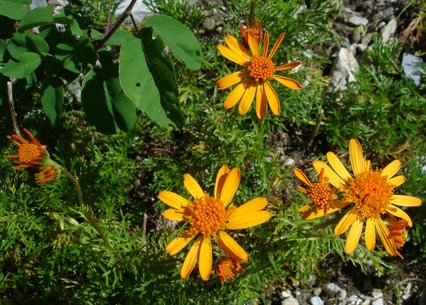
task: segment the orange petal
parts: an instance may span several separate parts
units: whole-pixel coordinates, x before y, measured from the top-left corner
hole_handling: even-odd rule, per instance
[[[175,221],[183,221],[183,215],[184,217],[183,211],[174,209],[168,209],[164,211],[163,210],[162,215],[165,217],[170,220]]]
[[[231,91],[231,92],[225,100],[224,103],[224,107],[225,109],[229,109],[236,105],[241,99],[241,98],[246,90],[244,83],[241,83]]]
[[[248,228],[259,225],[269,220],[272,216],[270,212],[266,211],[253,211],[249,212],[241,212],[232,214],[229,218],[229,222],[225,225],[227,229],[243,229]]]
[[[245,84],[245,89],[246,89],[241,99],[239,106],[239,114],[242,115],[246,114],[250,107],[252,103],[255,96],[256,90],[256,86],[255,82],[251,81],[246,81]]]
[[[249,71],[239,71],[232,73],[222,78],[217,81],[217,86],[219,90],[222,90],[230,87],[240,82],[247,76],[248,72]]]
[[[240,42],[234,37],[230,35],[226,35],[225,37],[225,41],[227,45],[233,52],[237,54],[243,58],[245,58],[246,61],[250,61],[251,57],[250,53],[249,52],[244,46],[241,42]]]
[[[344,215],[335,228],[334,233],[337,237],[338,236],[347,231],[351,226],[357,218],[358,215],[357,214],[352,212],[351,210]]]
[[[284,71],[292,69],[300,65],[302,63],[298,61],[297,62],[287,63],[289,64],[282,65],[275,67],[275,71]]]
[[[246,57],[236,53],[233,51],[228,47],[224,45],[218,45],[217,48],[220,53],[226,58],[232,61],[232,62],[236,63],[240,65],[244,65],[248,63],[249,62]]]
[[[184,234],[184,235],[178,237],[174,239],[166,246],[166,250],[168,254],[172,256],[180,252],[193,238],[193,236],[188,236]]]
[[[188,204],[190,201],[173,192],[165,191],[163,191],[158,194],[158,198],[166,204],[176,209],[180,209]]]
[[[324,162],[320,160],[316,160],[313,162],[313,166],[318,173],[320,173],[322,168],[324,171],[324,177],[327,177],[332,185],[338,188],[342,187],[345,183],[345,181],[341,179],[339,175],[338,175]]]
[[[274,115],[279,115],[280,113],[280,103],[277,95],[275,91],[269,82],[268,81],[264,83],[264,91],[267,98],[268,104],[270,108]]]
[[[256,97],[256,113],[258,118],[262,120],[266,113],[267,103],[267,99],[264,90],[264,86],[257,86]]]
[[[403,195],[393,195],[390,200],[391,203],[401,206],[420,206],[422,203],[421,199],[413,196]]]
[[[224,207],[227,207],[228,205],[232,200],[239,186],[241,177],[241,173],[239,168],[233,168],[228,174],[225,180],[222,191],[220,195],[220,199],[222,200]]]
[[[297,178],[303,182],[310,187],[313,185],[304,173],[303,171],[297,168],[296,167],[293,171]]]
[[[354,252],[357,247],[362,232],[363,226],[363,222],[357,219],[355,219],[349,231],[346,241],[346,251],[348,254],[352,254]]]
[[[284,38],[286,33],[284,31],[279,37],[275,43],[269,55],[268,54],[268,59],[271,59],[273,57],[277,50]]]
[[[210,237],[206,237],[202,239],[201,245],[199,251],[199,270],[201,278],[205,281],[207,281],[208,280],[212,270],[212,246]]]
[[[398,176],[396,176],[390,179],[388,179],[388,183],[395,187],[397,187],[403,184],[405,181],[406,180],[404,176],[400,175]]]
[[[387,208],[387,212],[395,216],[403,219],[407,221],[409,227],[412,227],[412,221],[409,215],[401,209],[394,206],[391,206]]]
[[[303,213],[302,218],[308,220],[317,218],[334,213],[334,212],[338,211],[347,205],[349,205],[347,203],[343,205],[337,204],[339,203],[334,203],[335,208],[330,208],[326,209],[326,214],[325,214],[324,208],[319,208],[310,210]],[[299,210],[300,211],[301,207]]]
[[[186,279],[192,271],[194,268],[198,260],[199,252],[202,238],[198,238],[193,245],[187,255],[181,269],[181,273],[180,274],[182,279]]]
[[[352,169],[355,175],[356,176],[364,172],[365,169],[364,164],[364,159],[361,145],[358,140],[354,139],[351,139],[349,145],[349,150],[350,160],[352,167]]]
[[[366,224],[365,237],[366,245],[368,250],[373,250],[375,246],[376,240],[376,229],[375,219],[373,218],[367,218]]]
[[[338,157],[332,152],[328,152],[326,156],[327,156],[327,159],[330,164],[332,168],[344,181],[345,181],[352,177]]]
[[[205,194],[202,189],[194,178],[189,174],[184,174],[184,185],[185,187],[191,195],[195,198],[201,198],[205,196]]]
[[[388,253],[392,255],[397,255],[398,253],[395,244],[393,240],[390,236],[390,233],[384,222],[383,222],[381,218],[377,218],[376,222],[376,226],[377,232],[380,238]]]
[[[392,178],[400,169],[402,164],[401,161],[397,160],[394,160],[383,169],[382,168],[381,175],[384,177],[388,179]]]
[[[229,169],[227,165],[222,165],[218,172],[216,177],[214,195],[215,193],[215,198],[220,198],[220,194],[221,194],[224,183],[226,178],[229,171]]]
[[[225,232],[220,230],[216,238],[217,242],[222,249],[224,250],[227,255],[236,261],[247,262],[248,260],[248,255],[246,251],[229,235]]]
[[[233,213],[233,215],[242,215],[242,213],[247,213],[252,212],[259,211],[265,208],[266,207],[268,202],[266,198],[262,197],[258,197],[256,198],[251,200],[237,208]]]
[[[266,58],[268,52],[269,44],[269,33],[267,32],[265,32],[264,35],[263,50],[262,57]]]
[[[276,74],[272,75],[273,78],[283,85],[293,90],[298,90],[302,89],[302,85],[297,81],[291,78],[286,77],[279,75]]]
[[[248,44],[253,55],[253,56],[258,57],[259,57],[259,47],[257,39],[251,34],[249,32],[248,37]]]

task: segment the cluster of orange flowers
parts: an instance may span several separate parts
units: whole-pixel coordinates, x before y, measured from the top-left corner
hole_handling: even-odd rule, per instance
[[[404,176],[395,176],[402,164],[397,159],[381,170],[372,170],[370,162],[364,158],[360,143],[352,138],[349,144],[350,161],[354,177],[350,174],[336,155],[331,152],[327,153],[328,166],[325,162],[317,160],[312,164],[319,175],[318,181],[314,183],[299,169],[293,170],[296,175],[307,187],[298,186],[299,190],[308,196],[310,203],[300,208],[303,219],[311,219],[332,214],[345,208],[346,212],[335,228],[335,235],[340,235],[349,230],[346,241],[346,253],[353,253],[357,247],[365,224],[365,241],[367,249],[372,250],[376,245],[376,232],[389,254],[402,256],[398,251],[404,244],[407,234],[406,228],[412,226],[411,218],[397,206],[421,206],[421,200],[417,197],[394,194],[394,189],[405,182]],[[224,164],[217,173],[213,197],[204,191],[190,174],[183,175],[183,184],[193,198],[189,200],[171,191],[161,191],[157,197],[171,208],[162,212],[164,217],[172,221],[186,222],[188,226],[185,232],[174,239],[165,247],[168,255],[175,255],[193,241],[179,273],[184,280],[188,277],[197,264],[201,278],[208,281],[213,269],[213,239],[227,256],[217,261],[215,272],[222,284],[226,280],[232,281],[243,269],[240,264],[248,262],[248,254],[227,231],[248,228],[259,225],[269,220],[272,215],[266,208],[268,201],[263,197],[258,197],[238,206],[232,202],[240,183],[241,175],[239,168],[230,169]],[[245,115],[256,98],[256,113],[259,120],[265,116],[268,104],[274,115],[280,114],[280,105],[277,95],[268,80],[273,79],[293,90],[298,90],[302,88],[298,81],[274,73],[291,69],[298,66],[300,61],[277,66],[271,60],[286,35],[282,33],[268,54],[269,34],[264,31],[256,18],[253,25],[246,21],[246,26],[240,28],[242,43],[229,34],[225,38],[226,45],[219,45],[218,50],[226,58],[242,66],[242,70],[230,74],[220,79],[216,84],[220,90],[238,84],[225,100],[224,106],[227,110],[239,103],[239,113]],[[46,148],[26,129],[30,142],[15,134],[7,137],[18,146],[18,154],[5,156],[15,160],[16,168],[36,167],[40,170],[35,175],[39,184],[55,180],[60,172],[60,167],[50,159]]]

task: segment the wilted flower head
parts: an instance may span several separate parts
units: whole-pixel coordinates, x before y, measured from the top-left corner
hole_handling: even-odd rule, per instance
[[[245,25],[241,24],[239,29],[241,38],[243,39],[246,45],[247,47],[248,45],[248,39],[249,35],[252,35],[257,42],[261,42],[260,41],[262,37],[263,29],[260,23],[256,17],[255,15],[253,24],[250,24],[249,18],[245,20]]]
[[[233,281],[238,274],[244,271],[244,270],[245,269],[240,266],[240,262],[234,260],[231,258],[228,257],[221,259],[216,265],[215,271],[217,276],[218,276],[221,283],[222,284],[223,284],[225,280],[232,281]]]

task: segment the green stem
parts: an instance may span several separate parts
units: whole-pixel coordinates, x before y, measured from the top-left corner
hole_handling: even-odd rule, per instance
[[[250,6],[249,17],[250,18],[248,18],[251,25],[254,25],[255,10],[256,4],[256,0],[251,0]]]
[[[92,226],[98,233],[102,239],[106,247],[117,259],[121,261],[123,260],[121,256],[115,252],[109,240],[105,234],[105,232],[101,226],[97,222],[95,218],[94,214],[91,210],[90,207],[85,205],[83,199],[83,195],[82,190],[77,178],[75,177],[63,167],[61,165],[61,173],[65,175],[72,183],[76,192],[77,192],[78,201],[84,215],[89,222]]]

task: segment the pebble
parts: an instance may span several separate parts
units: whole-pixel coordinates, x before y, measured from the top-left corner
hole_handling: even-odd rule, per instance
[[[281,296],[284,298],[288,298],[292,296],[291,291],[287,289],[288,290],[284,290],[281,292]]]
[[[403,53],[402,63],[402,67],[405,75],[406,75],[406,77],[414,81],[415,85],[418,86],[420,85],[422,76],[420,72],[420,67],[423,63],[422,59],[416,56],[409,53]]]
[[[348,22],[356,26],[360,25],[365,26],[368,24],[368,19],[364,17],[355,15],[353,15],[349,18]]]
[[[290,297],[285,299],[280,303],[283,305],[299,305],[299,303],[296,298],[295,298],[291,296]]]
[[[309,298],[309,303],[312,305],[324,305],[324,303],[320,297],[318,296],[313,296]]]
[[[315,288],[313,292],[313,293],[315,296],[319,296],[321,294],[322,290],[321,288]]]
[[[382,29],[381,34],[383,42],[387,42],[395,33],[397,28],[397,22],[395,18],[392,18]]]

